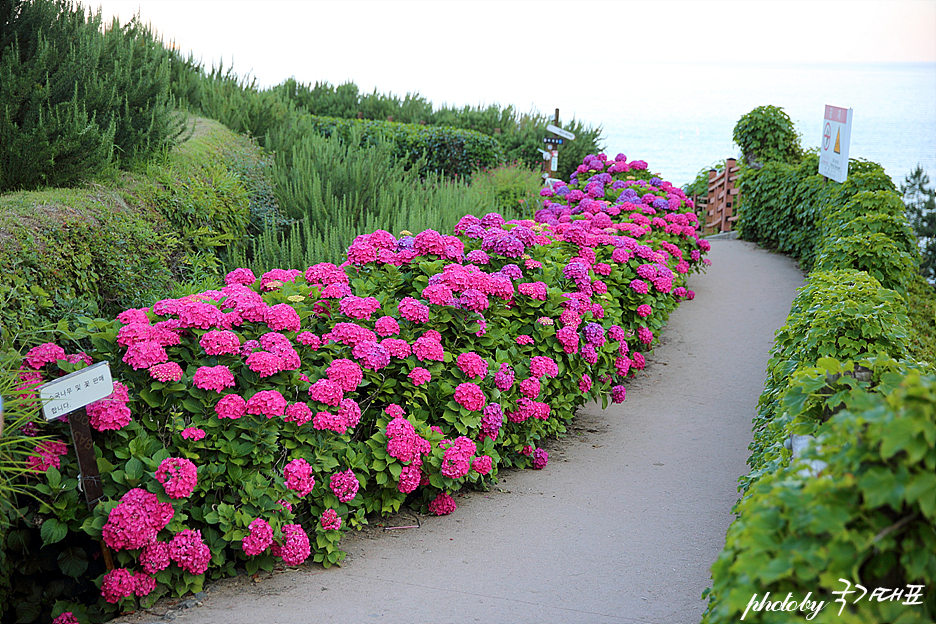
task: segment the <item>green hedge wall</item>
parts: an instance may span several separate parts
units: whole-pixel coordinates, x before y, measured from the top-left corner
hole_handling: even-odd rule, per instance
[[[918,272],[919,256],[893,185],[877,164],[851,161],[849,179],[845,184],[826,182],[816,174],[816,157],[808,156],[798,165],[768,162],[759,170],[743,169],[741,236],[791,255],[813,271],[793,303],[786,325],[777,332],[754,425],[750,473],[740,479],[742,496],[734,511],[738,516],[728,530],[725,547],[714,565],[705,623],[798,621],[808,614],[764,610],[762,600],[800,602],[807,598],[824,606],[811,622],[935,622],[936,618],[936,372],[929,336],[935,335],[933,315],[920,314],[934,297]],[[880,600],[879,588],[908,590],[919,585],[916,600]],[[859,601],[860,591],[843,600],[840,592],[858,585],[867,588],[869,598]]]
[[[495,166],[506,160],[503,151],[496,139],[475,131],[442,126],[431,126],[359,119],[345,119],[330,117],[307,116],[304,120],[313,131],[326,136],[338,135],[347,140],[355,138],[367,143],[373,143],[386,138],[395,144],[396,155],[409,166],[418,166],[421,174],[436,173],[451,177],[456,176],[469,177],[478,168]]]

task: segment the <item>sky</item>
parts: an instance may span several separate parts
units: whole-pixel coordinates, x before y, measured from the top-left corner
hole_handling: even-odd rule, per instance
[[[855,0],[607,1],[423,0],[419,1],[231,0],[80,0],[86,8],[100,8],[106,20],[116,15],[124,23],[136,13],[166,39],[210,65],[222,62],[241,76],[252,76],[260,87],[275,85],[292,76],[303,82],[356,83],[362,91],[396,94],[419,93],[437,105],[512,104],[521,110],[550,108],[542,99],[553,76],[577,76],[593,82],[609,81],[638,67],[641,60],[668,63],[735,61],[768,62],[936,62],[936,0]]]

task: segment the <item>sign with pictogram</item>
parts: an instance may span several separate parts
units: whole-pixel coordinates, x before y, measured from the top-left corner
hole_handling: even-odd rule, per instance
[[[853,109],[847,109],[826,105],[825,111],[822,140],[820,147],[820,157],[818,173],[842,184],[847,179],[848,167],[848,157],[853,113]]]

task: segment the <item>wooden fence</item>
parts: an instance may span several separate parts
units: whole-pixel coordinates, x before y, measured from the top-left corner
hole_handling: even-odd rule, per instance
[[[728,158],[724,169],[720,172],[714,169],[709,172],[709,183],[704,212],[704,234],[711,234],[730,231],[737,217],[734,213],[735,206],[738,200],[738,190],[735,184],[738,178],[739,169],[734,158]]]

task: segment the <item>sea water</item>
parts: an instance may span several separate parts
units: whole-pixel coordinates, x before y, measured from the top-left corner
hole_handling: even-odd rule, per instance
[[[611,157],[622,152],[630,159],[644,159],[662,177],[679,186],[691,182],[699,171],[740,153],[732,138],[732,131],[739,118],[760,105],[780,106],[791,118],[805,148],[817,148],[821,140],[825,104],[854,109],[849,156],[880,163],[898,186],[919,163],[936,184],[936,63],[862,64],[757,64],[741,63],[643,64],[615,80],[613,71],[598,89],[553,94],[562,119],[574,117],[590,125],[602,125],[605,151]]]

